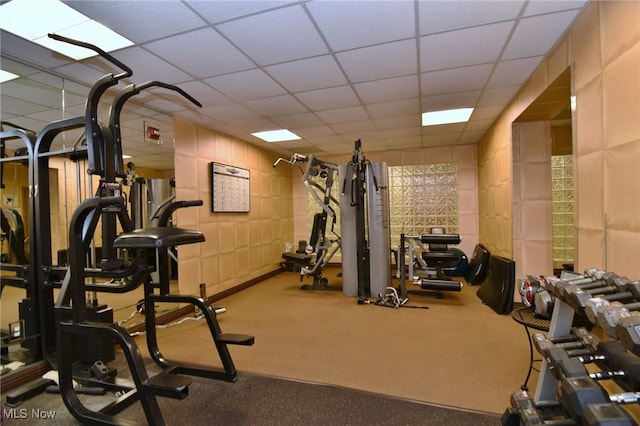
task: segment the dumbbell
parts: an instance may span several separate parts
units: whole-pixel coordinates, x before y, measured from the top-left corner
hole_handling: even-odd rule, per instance
[[[604,285],[605,281],[602,277],[606,277],[607,272],[596,270],[585,270],[585,276],[575,279],[569,280],[565,280],[554,277],[547,277],[545,288],[558,298],[564,298],[566,291],[572,288],[591,288]],[[588,275],[586,273],[590,271]]]
[[[619,379],[624,383],[629,390],[640,391],[640,358],[627,351],[625,351],[614,355],[607,360],[607,362],[611,369],[604,371],[589,373],[584,364],[584,360],[579,357],[573,358],[566,358],[559,361],[557,368],[563,378],[572,377],[589,377],[595,380],[602,380]]]
[[[511,407],[508,408],[503,415],[501,421],[501,426],[546,425],[574,425],[576,424],[572,419],[568,418],[568,414],[564,410],[559,401],[555,400],[534,402],[526,391],[516,391],[511,396]]]
[[[640,298],[640,294],[637,296],[633,295],[636,290],[631,291],[624,291],[612,294],[589,298],[584,305],[584,312],[591,323],[598,326],[598,319],[597,317],[598,311],[602,306],[606,306],[613,302],[618,302],[634,301]]]
[[[633,312],[640,310],[640,302],[625,304],[614,302],[607,305],[604,305],[597,309],[597,321],[602,330],[609,336],[613,338],[617,338],[616,323],[622,318],[640,314]]]
[[[552,348],[560,348],[564,350],[579,350],[574,355],[586,354],[594,351],[599,341],[598,337],[583,328],[572,328],[572,334],[565,336],[552,337],[550,338],[541,333],[536,333],[532,335],[532,340],[537,350],[541,355],[546,356],[546,352]],[[586,347],[587,352],[584,351]]]
[[[640,299],[640,281],[633,282],[626,277],[621,277],[611,273],[606,286],[586,290],[579,288],[568,290],[564,300],[578,312],[584,312],[587,301],[597,295],[602,299],[610,301],[636,299]]]
[[[624,347],[633,353],[640,356],[640,315],[629,315],[631,316],[621,317],[616,324],[616,332],[618,340],[624,345]]]
[[[570,369],[571,366],[565,366],[566,360],[575,359],[582,364],[590,363],[594,362],[611,370],[619,369],[618,364],[612,364],[612,360],[616,360],[617,355],[626,352],[624,347],[619,341],[603,341],[597,343],[595,350],[590,353],[578,353],[574,350],[567,350],[560,348],[551,348],[546,351],[545,358],[549,370],[556,379],[560,380],[568,375],[572,376],[576,376],[570,372],[575,371],[575,369]]]
[[[560,388],[560,401],[572,419],[573,419],[579,424],[590,424],[585,422],[590,420],[591,424],[598,424],[592,422],[591,416],[597,415],[598,411],[588,407],[593,404],[626,403],[632,403],[640,401],[640,392],[628,392],[617,394],[608,394],[599,384],[589,377],[572,377],[563,379]],[[618,415],[622,416],[620,424],[636,424],[624,410],[617,410]]]

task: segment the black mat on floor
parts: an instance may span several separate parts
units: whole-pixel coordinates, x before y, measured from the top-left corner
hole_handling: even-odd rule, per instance
[[[242,373],[236,383],[228,383],[195,378],[188,397],[181,401],[158,398],[166,423],[170,425],[388,425],[497,425],[500,416],[447,408],[338,387],[287,380],[265,376]],[[32,409],[55,412],[55,418],[47,420],[47,424],[69,425],[75,423],[58,395],[41,394],[22,404],[17,409],[26,409],[27,418],[34,420]],[[137,403],[120,414],[121,418],[146,424],[141,406]],[[5,417],[3,425],[24,423],[24,419],[12,420]],[[82,397],[87,405],[96,402],[95,397]]]

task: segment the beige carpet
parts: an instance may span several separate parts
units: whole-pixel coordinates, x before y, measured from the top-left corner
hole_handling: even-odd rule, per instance
[[[357,305],[356,299],[343,296],[341,292],[299,290],[299,276],[294,273],[282,273],[217,303],[228,310],[219,319],[223,332],[254,334],[256,342],[252,347],[231,347],[233,359],[240,374],[244,371],[342,386],[442,405],[501,414],[509,404],[509,395],[520,387],[528,369],[529,351],[524,328],[513,321],[509,315],[499,315],[483,304],[476,294],[478,287],[465,286],[462,292],[446,292],[444,300],[426,295],[410,296],[409,305],[429,306],[429,309],[391,308],[369,305]],[[220,365],[204,321],[189,321],[159,331],[160,347],[166,357]],[[331,284],[340,284],[340,279],[335,277],[339,269],[330,268],[327,274]],[[535,375],[528,384],[533,391],[536,380]]]

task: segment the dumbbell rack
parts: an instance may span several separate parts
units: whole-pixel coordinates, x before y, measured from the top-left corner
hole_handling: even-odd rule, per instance
[[[560,299],[556,299],[549,328],[548,335],[549,338],[565,336],[570,334],[575,312],[573,308],[568,304]],[[549,368],[545,359],[543,358],[534,396],[534,401],[545,401],[554,400],[558,384],[558,380],[554,377]]]

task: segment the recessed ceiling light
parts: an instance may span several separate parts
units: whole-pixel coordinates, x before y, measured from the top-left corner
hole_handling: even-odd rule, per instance
[[[1,70],[0,71],[0,83],[6,82],[20,77],[20,76],[7,71]]]
[[[277,142],[293,140],[298,140],[302,138],[290,131],[286,129],[282,129],[278,130],[267,131],[252,133],[252,135],[268,142]]]
[[[422,114],[422,126],[426,126],[467,122],[475,108],[461,108],[459,109],[444,110],[440,111],[426,112]]]
[[[97,55],[95,51],[53,40],[48,37],[49,32],[95,45],[106,51],[111,51],[133,45],[131,41],[114,32],[100,23],[94,21],[58,0],[13,0],[0,6],[0,28],[69,57],[78,60]]]

